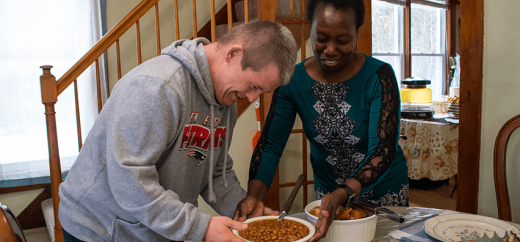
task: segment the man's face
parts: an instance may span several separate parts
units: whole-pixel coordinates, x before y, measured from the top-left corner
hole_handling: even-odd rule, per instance
[[[224,79],[214,83],[215,95],[217,100],[221,105],[230,106],[236,103],[238,99],[247,98],[251,103],[255,100],[263,93],[271,92],[282,84],[278,73],[278,69],[275,64],[271,64],[261,70],[256,72],[249,68],[242,70],[240,63],[240,58],[235,58],[229,65]]]

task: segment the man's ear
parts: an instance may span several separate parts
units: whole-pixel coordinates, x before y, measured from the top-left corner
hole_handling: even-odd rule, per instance
[[[229,62],[234,59],[243,55],[244,51],[244,46],[236,44],[234,46],[233,44],[229,50],[228,50],[226,58],[226,62]]]

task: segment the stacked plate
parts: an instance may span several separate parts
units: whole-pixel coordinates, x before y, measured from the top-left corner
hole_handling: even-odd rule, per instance
[[[512,231],[517,234],[520,233],[519,229],[508,222],[489,217],[470,214],[462,214],[459,213],[455,214],[440,215],[427,220],[424,225],[424,231],[432,237],[441,241],[461,241],[463,238],[467,240],[474,240],[478,237],[482,238],[485,234],[488,238],[493,238],[495,234],[502,238]]]
[[[453,103],[448,103],[450,102],[446,103],[447,108],[447,112],[450,117],[453,118],[458,119],[459,117],[459,104]]]

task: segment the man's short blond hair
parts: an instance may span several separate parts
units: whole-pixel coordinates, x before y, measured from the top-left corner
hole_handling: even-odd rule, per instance
[[[258,72],[273,62],[277,66],[282,85],[288,84],[293,73],[296,60],[297,50],[296,42],[292,34],[288,28],[276,22],[267,20],[257,20],[242,24],[231,29],[224,35],[217,40],[218,45],[225,45],[237,40],[242,41],[245,46],[244,54],[241,63],[242,69],[251,68],[253,71]]]

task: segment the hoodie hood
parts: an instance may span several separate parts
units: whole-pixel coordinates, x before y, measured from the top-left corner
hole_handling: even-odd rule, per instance
[[[185,39],[176,41],[161,51],[161,55],[168,55],[180,61],[186,68],[197,84],[200,91],[208,103],[212,106],[221,106],[217,102],[215,98],[211,76],[207,57],[204,46],[206,44],[210,44],[211,42],[205,38],[197,38],[193,40],[187,40]]]
[[[211,121],[215,117],[214,112],[215,106],[222,107],[215,98],[211,75],[209,70],[209,66],[204,44],[210,44],[210,41],[204,38],[197,38],[193,40],[180,40],[173,43],[161,51],[161,55],[168,55],[180,61],[186,68],[196,83],[205,100],[210,104],[211,114]],[[209,197],[207,202],[210,204],[216,204],[216,196],[213,187],[214,155],[214,149],[209,150],[210,171],[208,175],[209,183]],[[227,123],[225,127],[229,127],[230,106],[226,108]],[[226,131],[225,144],[226,145],[225,152],[227,152],[228,148],[229,138],[228,131]],[[211,136],[215,135],[215,131],[214,122],[211,122],[210,130]],[[224,186],[227,187],[226,174],[223,172]],[[226,167],[227,159],[228,155],[226,153],[224,163],[224,167]],[[211,139],[211,147],[214,147],[214,138]]]

